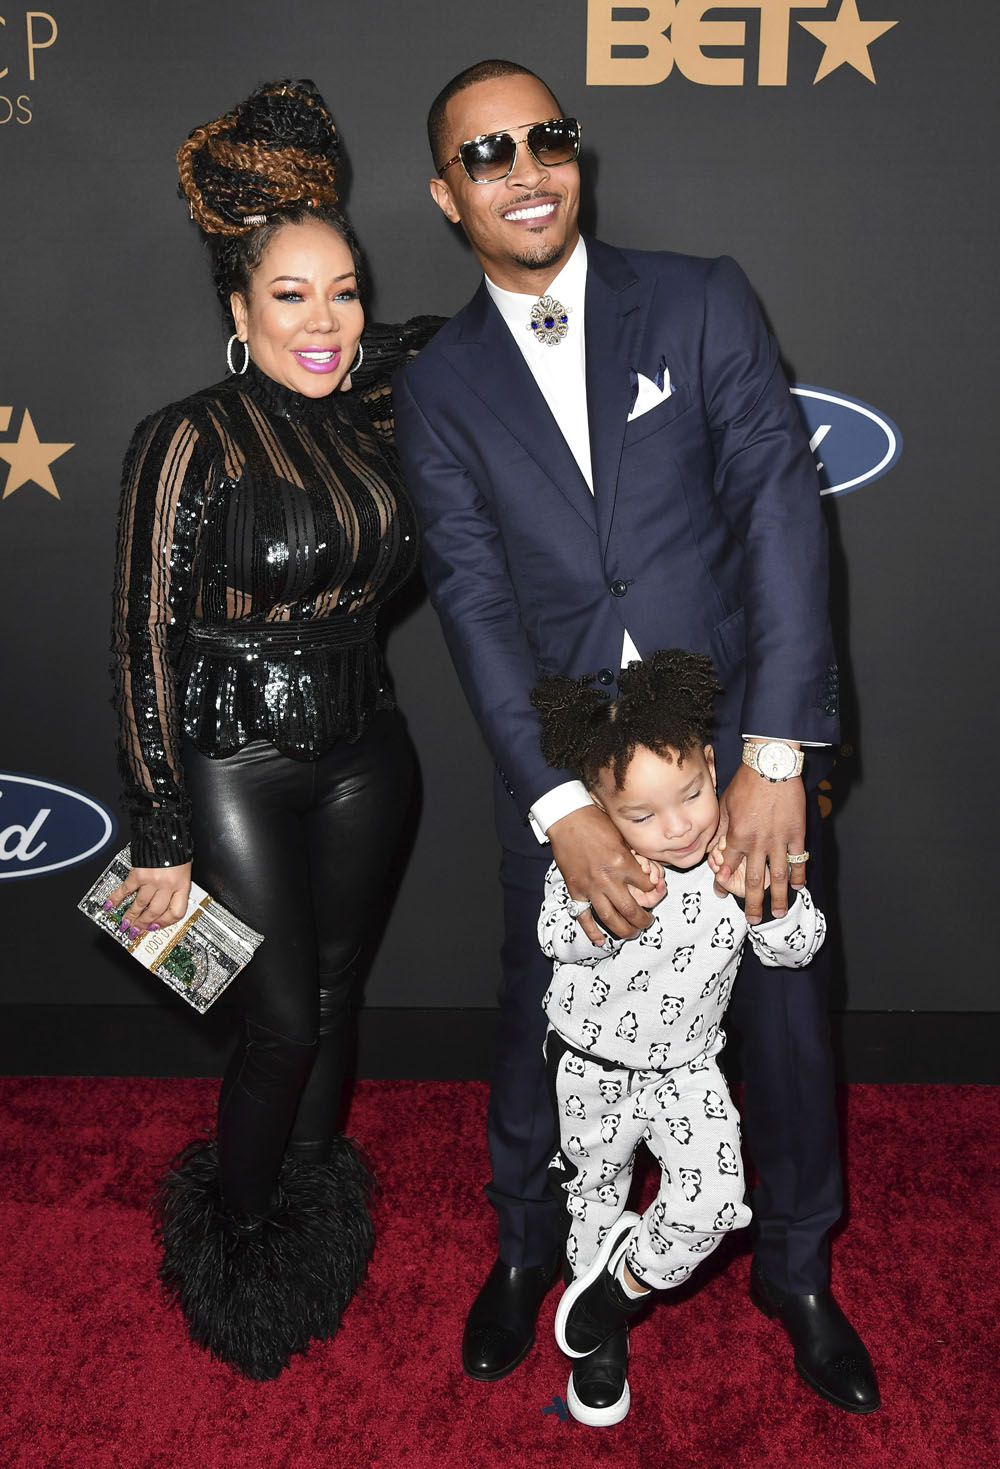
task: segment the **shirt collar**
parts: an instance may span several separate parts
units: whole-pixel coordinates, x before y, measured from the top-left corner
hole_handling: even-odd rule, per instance
[[[582,235],[569,258],[544,293],[557,299],[565,307],[581,318],[584,306],[587,272],[587,252]],[[531,308],[540,297],[536,294],[511,292],[495,284],[489,277],[484,276],[486,288],[508,325],[523,326],[528,319]]]
[[[251,360],[245,373],[226,380],[238,390],[245,393],[268,412],[293,422],[316,422],[330,415],[331,406],[330,399],[337,393],[317,398],[308,397],[277,381],[264,372]]]

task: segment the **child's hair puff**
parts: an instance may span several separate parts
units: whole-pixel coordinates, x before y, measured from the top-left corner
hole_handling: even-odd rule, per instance
[[[603,769],[611,768],[617,789],[621,788],[634,751],[641,746],[661,755],[676,751],[680,758],[710,742],[714,698],[721,692],[710,657],[675,649],[656,651],[647,661],[634,661],[619,673],[617,699],[594,685],[593,673],[577,679],[559,675],[542,678],[531,692],[531,702],[541,715],[541,750],[548,764],[571,771],[593,790]]]

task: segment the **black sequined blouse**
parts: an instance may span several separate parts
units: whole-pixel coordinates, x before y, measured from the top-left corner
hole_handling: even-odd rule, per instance
[[[414,570],[418,535],[394,449],[389,373],[433,335],[440,319],[419,317],[404,327],[371,329],[365,336],[367,385],[318,399],[305,398],[254,367],[149,416],[135,431],[124,464],[114,608],[113,648],[119,728],[119,764],[131,826],[133,863],[146,867],[180,864],[193,855],[180,752],[184,735],[209,756],[223,757],[260,738],[294,758],[313,759],[341,740],[355,740],[371,711],[394,706],[375,632],[377,610]]]

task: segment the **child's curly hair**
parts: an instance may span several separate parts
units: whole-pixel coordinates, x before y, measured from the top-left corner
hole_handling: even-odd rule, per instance
[[[618,675],[619,696],[613,700],[603,689],[592,687],[594,674],[575,679],[560,675],[541,678],[531,693],[531,702],[541,715],[541,750],[548,764],[573,771],[590,790],[596,787],[602,770],[611,767],[617,790],[622,787],[629,764],[637,747],[641,746],[661,755],[675,750],[681,758],[709,742],[715,697],[721,692],[710,657],[676,649],[656,651],[646,662],[633,661]]]

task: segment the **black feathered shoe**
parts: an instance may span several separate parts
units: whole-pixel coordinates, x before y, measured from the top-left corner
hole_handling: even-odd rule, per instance
[[[287,1366],[292,1354],[305,1351],[311,1340],[335,1336],[343,1312],[364,1278],[375,1239],[367,1205],[373,1182],[364,1163],[348,1139],[338,1138],[329,1163],[316,1164],[285,1158],[278,1178],[275,1201],[263,1217],[227,1214],[220,1199],[218,1154],[215,1143],[192,1143],[174,1160],[152,1203],[156,1232],[164,1253],[158,1272],[169,1302],[180,1305],[192,1340],[251,1379],[272,1380]]]

